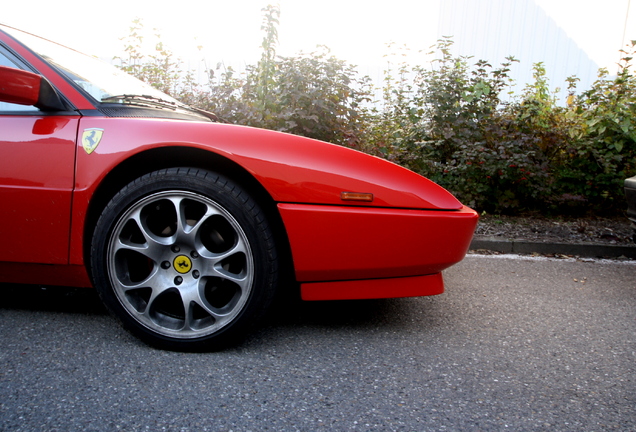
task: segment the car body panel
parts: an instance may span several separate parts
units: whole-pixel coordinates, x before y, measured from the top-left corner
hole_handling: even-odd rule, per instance
[[[446,210],[458,210],[463,207],[452,195],[434,183],[408,170],[384,160],[343,147],[293,135],[236,125],[175,120],[86,117],[82,120],[81,129],[103,128],[103,136],[99,145],[91,155],[81,155],[78,160],[77,189],[89,188],[94,181],[94,173],[108,170],[133,154],[156,147],[174,147],[177,153],[180,147],[200,148],[211,151],[237,163],[251,173],[265,188],[276,202],[311,203],[333,205],[343,205],[341,191],[356,191],[374,193],[374,199],[370,206]]]
[[[278,204],[290,240],[297,280],[302,282],[389,278],[435,274],[460,261],[467,252],[478,218],[476,212],[465,207],[459,211],[450,212],[401,209],[346,207],[289,204]]]
[[[2,229],[4,247],[0,249],[0,261],[58,264],[67,264],[68,257],[71,203],[74,181],[75,147],[79,117],[57,116],[28,116],[0,116],[0,201],[3,209],[0,213],[0,225]]]
[[[79,131],[97,128],[104,131],[99,144],[90,155],[78,143],[77,168],[73,214],[81,216],[73,222],[71,264],[83,264],[82,249],[84,228],[81,217],[87,213],[91,197],[105,176],[117,166],[137,154],[156,148],[169,148],[176,153],[186,148],[192,148],[210,151],[236,163],[252,174],[276,202],[334,205],[348,205],[341,198],[341,192],[355,192],[372,193],[375,199],[370,203],[360,203],[364,207],[385,207],[446,210],[458,210],[463,206],[449,193],[431,181],[401,167],[378,158],[339,146],[292,135],[241,126],[176,120],[91,117],[83,117]]]
[[[331,300],[343,300],[376,299],[390,297],[395,298],[425,296],[438,295],[444,292],[443,278],[441,272],[429,275],[382,279],[370,279],[346,281],[337,281],[306,283],[301,283],[301,299],[308,301]]]
[[[0,114],[0,198],[4,202],[0,216],[0,233],[11,247],[0,253],[0,281],[84,286],[90,283],[85,263],[87,239],[93,229],[88,219],[92,209],[98,213],[105,203],[93,204],[100,191],[108,190],[109,174],[126,163],[158,149],[179,155],[193,149],[231,162],[249,174],[268,196],[262,198],[278,210],[291,252],[296,280],[301,283],[302,298],[312,300],[395,297],[443,293],[442,270],[462,259],[468,248],[478,215],[464,206],[448,192],[429,180],[390,162],[343,147],[293,135],[247,127],[203,121],[153,118],[151,108],[138,117],[109,113],[39,56],[0,30],[0,42],[32,71],[41,74],[57,91],[69,108],[69,112],[28,112],[20,116]],[[366,199],[352,202],[343,199],[343,192],[361,194]],[[132,166],[136,177],[150,172],[142,165]],[[92,131],[100,131],[90,139],[90,149],[82,139]],[[157,117],[165,117],[165,112],[156,109]],[[214,171],[215,166],[197,166]]]
[[[74,287],[91,287],[91,281],[88,275],[86,267],[82,265],[55,265],[30,263],[0,262],[0,283],[14,283],[53,286],[51,285]]]

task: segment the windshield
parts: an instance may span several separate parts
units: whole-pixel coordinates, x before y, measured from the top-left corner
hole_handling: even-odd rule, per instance
[[[106,101],[123,103],[128,99],[122,96],[138,95],[176,104],[182,105],[169,96],[109,64],[98,59],[81,53],[61,45],[15,29],[0,26],[5,31],[20,40],[58,69],[62,73],[80,87],[89,95],[98,102]]]

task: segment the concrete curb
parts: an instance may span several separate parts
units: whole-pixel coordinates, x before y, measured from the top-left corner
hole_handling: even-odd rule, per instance
[[[521,254],[533,254],[531,253],[574,255],[584,257],[603,257],[614,258],[623,257],[636,259],[636,245],[631,246],[599,244],[584,244],[550,243],[535,242],[520,240],[503,240],[499,238],[491,237],[477,237],[472,240],[470,247],[471,250],[485,250],[494,251],[502,253]]]

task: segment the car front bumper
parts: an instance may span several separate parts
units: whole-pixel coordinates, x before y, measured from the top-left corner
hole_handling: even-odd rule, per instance
[[[478,219],[477,212],[467,207],[454,211],[438,211],[424,210],[327,206],[298,204],[279,204],[279,209],[288,233],[297,280],[301,285],[302,296],[306,299],[385,298],[438,294],[444,291],[440,272],[463,259],[469,247]]]

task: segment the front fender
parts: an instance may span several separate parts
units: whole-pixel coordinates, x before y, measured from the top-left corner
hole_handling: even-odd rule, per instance
[[[341,198],[341,192],[355,192],[373,195],[373,202],[355,202],[357,206],[435,210],[460,210],[463,205],[448,192],[425,178],[385,160],[343,147],[293,135],[242,126],[202,122],[138,118],[83,117],[80,124],[77,149],[75,194],[73,208],[74,223],[72,244],[76,246],[81,245],[84,226],[78,226],[77,221],[83,221],[92,195],[106,175],[120,164],[137,154],[156,148],[173,148],[175,152],[184,147],[197,148],[215,153],[236,163],[252,174],[277,203],[336,205],[352,205]],[[100,142],[90,153],[82,147],[81,138],[83,131],[95,128],[103,130]],[[71,257],[72,263],[82,263],[82,254],[77,251]]]
[[[408,170],[382,159],[340,146],[288,134],[241,126],[212,123],[145,119],[86,118],[82,122],[82,129],[97,127],[104,130],[102,141],[92,155],[80,151],[78,158],[78,189],[89,188],[96,179],[85,175],[83,168],[98,165],[89,171],[95,174],[104,169],[111,169],[132,154],[155,147],[176,146],[188,146],[212,151],[234,161],[252,174],[267,190],[276,202],[287,202],[313,204],[342,205],[341,192],[373,193],[373,202],[362,204],[373,206],[441,210],[458,210],[463,206],[448,192],[434,183]]]

